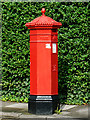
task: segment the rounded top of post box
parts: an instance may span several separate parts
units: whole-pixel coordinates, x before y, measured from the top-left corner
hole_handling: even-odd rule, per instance
[[[26,28],[27,26],[29,30],[30,29],[34,28],[34,29],[38,27],[40,28],[45,27],[46,28],[51,27],[60,28],[60,26],[62,26],[61,22],[58,22],[47,16],[45,14],[46,11],[45,8],[42,8],[41,13],[42,11],[42,16],[36,18],[30,22],[25,24]]]

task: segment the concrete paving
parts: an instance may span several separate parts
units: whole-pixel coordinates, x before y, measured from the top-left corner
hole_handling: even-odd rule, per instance
[[[90,119],[88,112],[89,114],[88,107],[89,109],[89,105],[80,105],[82,106],[76,105],[60,105],[60,109],[63,111],[59,114],[54,113],[53,115],[36,115],[28,113],[28,104],[26,103],[21,103],[11,102],[7,101],[9,102],[4,102],[0,101],[0,116],[1,120],[89,120],[89,117]]]

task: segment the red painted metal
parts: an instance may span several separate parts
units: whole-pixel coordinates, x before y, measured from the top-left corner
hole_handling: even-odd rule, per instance
[[[42,16],[39,17],[28,23],[26,23],[26,25],[30,31],[30,95],[58,95],[58,43],[57,45],[58,41],[57,34],[58,36],[57,29],[58,27],[59,29],[62,24],[60,22],[56,22],[56,21],[49,17],[45,16],[45,8],[42,8],[41,13],[42,11]]]

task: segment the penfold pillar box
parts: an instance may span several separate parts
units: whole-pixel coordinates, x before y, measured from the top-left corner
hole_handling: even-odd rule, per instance
[[[39,17],[30,22],[25,24],[26,28],[27,26],[29,30],[30,28],[30,95],[28,103],[28,112],[34,114],[53,114],[56,108],[57,108],[58,100],[58,29],[62,24],[59,22],[57,22],[51,18],[45,15],[45,8],[42,8],[41,13],[42,11],[42,16]]]

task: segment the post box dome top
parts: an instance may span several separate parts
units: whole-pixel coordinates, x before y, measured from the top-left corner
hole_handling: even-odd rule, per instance
[[[53,27],[60,28],[58,27],[62,26],[61,22],[58,22],[47,16],[45,16],[45,12],[46,12],[45,8],[42,8],[41,13],[42,11],[42,16],[36,18],[30,22],[25,24],[26,28],[27,26],[29,30],[30,29],[34,27]]]

